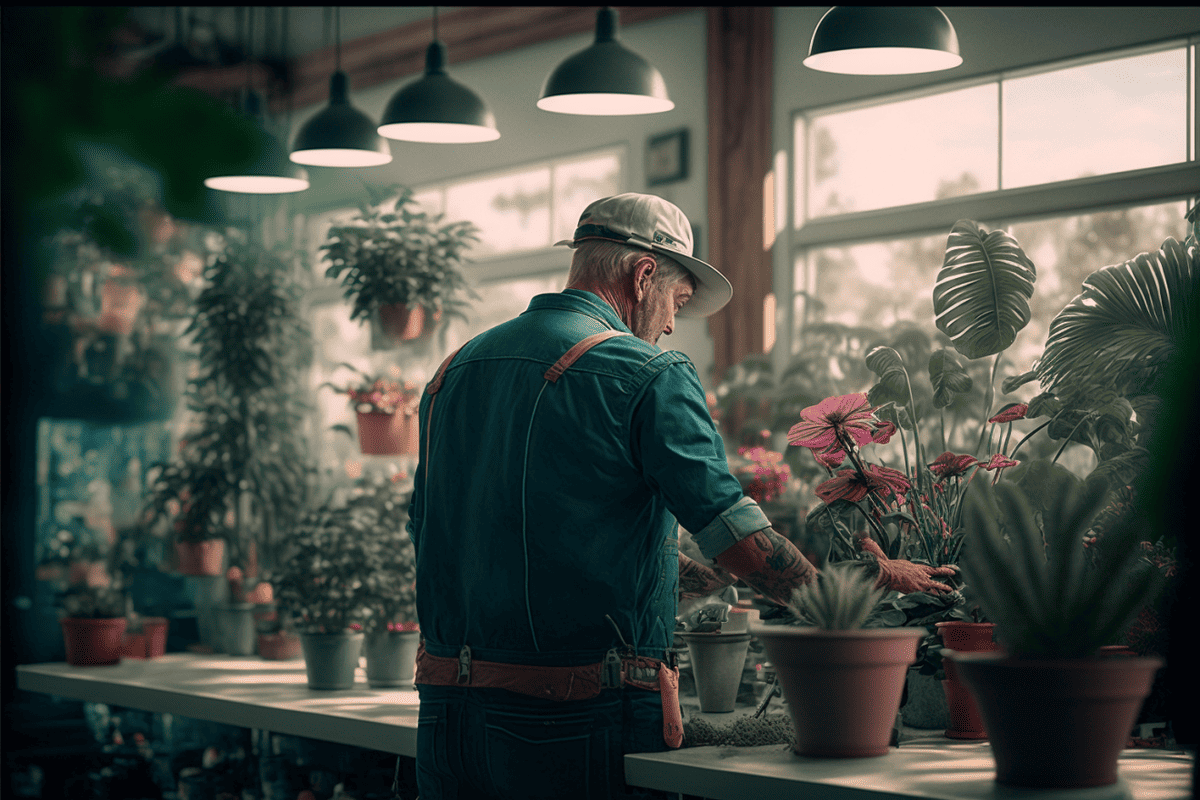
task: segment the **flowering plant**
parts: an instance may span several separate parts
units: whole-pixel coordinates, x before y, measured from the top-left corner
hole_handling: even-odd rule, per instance
[[[414,410],[418,401],[420,392],[416,384],[410,381],[400,381],[398,375],[393,379],[372,376],[348,363],[342,362],[338,366],[347,368],[362,379],[357,386],[349,386],[342,388],[328,382],[321,384],[348,396],[355,410],[362,413],[375,413],[394,414],[398,409]],[[399,372],[393,367],[393,372]]]
[[[738,448],[737,453],[740,458],[734,466],[734,473],[741,483],[745,494],[761,504],[780,498],[786,492],[791,476],[791,469],[783,460],[783,454],[768,449],[762,446],[743,446]]]
[[[993,427],[986,440],[990,447],[997,426],[1008,426],[996,439],[1001,448],[984,462],[972,455],[946,451],[931,462],[924,463],[919,428],[912,428],[915,457],[910,459],[905,431],[887,416],[894,416],[894,408],[872,406],[866,393],[854,393],[829,398],[802,411],[800,420],[787,433],[790,445],[808,448],[831,476],[814,489],[823,504],[810,514],[810,523],[825,517],[834,529],[831,557],[856,558],[859,524],[865,524],[870,534],[888,558],[902,558],[940,566],[956,563],[962,544],[963,499],[967,488],[980,470],[993,473],[990,481],[995,484],[1003,470],[1020,463],[1005,454],[1014,421],[1025,417],[1025,404],[1009,404],[987,421]],[[902,451],[893,463],[904,468],[866,461],[863,449],[869,446],[884,447],[898,434]]]

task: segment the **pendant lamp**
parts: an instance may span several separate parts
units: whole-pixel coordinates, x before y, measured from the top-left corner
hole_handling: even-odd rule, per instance
[[[669,99],[665,83],[659,71],[639,55],[626,48],[616,40],[618,17],[616,10],[605,6],[597,14],[595,41],[591,46],[567,58],[548,75],[536,105],[543,110],[559,113],[582,115],[626,115],[660,113],[674,109],[674,103]]]
[[[962,64],[956,32],[947,16],[937,7],[843,7],[831,7],[820,19],[812,37],[809,54],[803,61],[804,65],[815,70],[837,73],[861,75],[911,74],[949,69]]]
[[[237,193],[254,194],[278,194],[302,191],[309,187],[307,171],[289,160],[287,151],[277,138],[265,129],[262,118],[262,105],[259,97],[252,87],[252,64],[251,49],[253,41],[253,12],[250,11],[247,39],[250,44],[247,48],[247,89],[244,96],[243,113],[254,122],[257,133],[258,145],[246,164],[237,165],[236,169],[204,179],[205,185],[215,190]]]
[[[335,71],[331,78],[329,105],[303,125],[298,132],[293,144],[290,160],[298,164],[338,167],[366,167],[383,165],[393,160],[387,140],[379,135],[376,124],[365,114],[349,105],[349,77],[341,70],[340,33],[340,6],[336,10]]]
[[[467,143],[491,141],[499,138],[494,116],[484,101],[469,88],[446,75],[447,47],[437,37],[437,12],[435,6],[433,16],[433,40],[427,49],[425,75],[400,89],[389,101],[384,111],[378,133],[387,138],[406,141],[438,143]]]

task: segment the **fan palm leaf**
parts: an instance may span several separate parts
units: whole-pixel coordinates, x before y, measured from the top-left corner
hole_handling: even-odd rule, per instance
[[[933,291],[935,322],[939,330],[948,336],[956,350],[970,360],[993,355],[1006,349],[1030,320],[1029,300],[1033,294],[1037,270],[1011,235],[1001,230],[986,232],[972,220],[959,220],[949,235],[943,265],[938,274]]]
[[[1169,237],[1155,253],[1143,253],[1121,264],[1103,267],[1085,279],[1082,291],[1052,320],[1045,350],[1034,369],[1039,380],[1047,391],[1069,391],[1072,395],[1085,396],[1098,387],[1113,390],[1122,396],[1146,391],[1183,340],[1196,312],[1188,300],[1200,275],[1198,250],[1194,239],[1185,244]]]

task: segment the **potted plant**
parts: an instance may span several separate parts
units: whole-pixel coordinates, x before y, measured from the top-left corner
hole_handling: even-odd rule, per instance
[[[120,663],[124,633],[127,627],[125,593],[107,584],[99,585],[84,583],[73,585],[59,595],[60,623],[63,632],[67,663],[76,666],[96,666]]]
[[[314,472],[303,435],[304,405],[301,377],[312,352],[311,332],[300,307],[303,289],[293,257],[285,251],[263,249],[237,230],[229,229],[204,273],[205,285],[195,303],[195,315],[186,331],[196,346],[196,370],[186,392],[191,419],[175,460],[155,465],[148,477],[145,523],[173,520],[182,570],[191,570],[187,550],[208,550],[213,562],[202,571],[218,585],[227,566],[239,565],[250,579],[256,575],[258,559],[274,560],[279,531],[289,530],[307,497]],[[221,564],[213,551],[228,550]]]
[[[169,620],[164,617],[146,617],[131,611],[126,616],[127,622],[122,641],[122,656],[126,658],[149,659],[159,657],[165,654]]]
[[[417,409],[421,392],[413,382],[372,376],[348,363],[342,362],[336,366],[350,370],[358,379],[358,386],[339,387],[329,382],[321,384],[347,396],[356,413],[359,445],[364,455],[415,455],[419,450]],[[351,435],[348,427],[339,425],[334,427]]]
[[[336,506],[330,501],[306,512],[291,531],[289,554],[272,573],[270,581],[282,613],[293,621],[299,631],[305,659],[309,687],[315,689],[345,689],[353,686],[364,636],[362,629],[374,614],[372,604],[377,598],[372,589],[376,566],[383,558],[382,547],[375,541],[380,522],[374,509],[357,506]]]
[[[352,303],[351,320],[378,318],[386,334],[396,342],[420,337],[430,321],[437,322],[447,315],[466,319],[462,311],[468,304],[460,296],[466,292],[474,298],[461,271],[465,253],[478,239],[476,226],[466,221],[443,223],[443,215],[431,215],[421,210],[410,189],[393,186],[380,192],[367,185],[372,203],[362,206],[351,221],[331,227],[320,250],[330,265],[325,273],[328,278],[340,279],[346,299]],[[399,194],[394,204],[387,200]]]
[[[1030,466],[1022,482],[981,483],[972,491],[967,510],[971,539],[960,562],[970,590],[995,626],[1002,652],[986,653],[947,652],[980,708],[996,760],[996,783],[1024,787],[1057,788],[1102,786],[1117,782],[1117,757],[1126,744],[1141,705],[1163,660],[1157,656],[1104,657],[1101,648],[1111,645],[1161,587],[1161,574],[1142,557],[1144,532],[1137,514],[1125,514],[1106,533],[1090,567],[1084,541],[1109,496],[1104,480],[1081,481],[1067,470],[1043,461]]]
[[[407,494],[399,488],[406,475],[398,472],[389,479],[362,478],[349,494],[346,507],[361,512],[367,525],[363,569],[365,590],[362,600],[372,613],[363,623],[365,636],[364,649],[368,685],[372,688],[389,688],[412,685],[415,674],[415,660],[420,637],[415,606],[415,549],[405,529]]]
[[[255,605],[247,600],[244,584],[244,573],[238,566],[228,568],[225,576],[228,587],[228,601],[218,606],[222,640],[221,650],[229,655],[242,656],[252,655],[256,652],[257,634],[256,622],[254,617]]]
[[[795,753],[815,757],[866,757],[882,755],[888,751],[909,665],[915,661],[918,641],[926,633],[921,627],[864,627],[886,592],[875,587],[876,578],[860,566],[846,563],[827,564],[815,581],[795,591],[790,607],[795,624],[752,624],[750,632],[760,640],[777,673],[796,731]]]
[[[300,638],[284,618],[279,615],[273,587],[268,581],[260,581],[247,594],[247,601],[252,604],[256,636],[256,648],[259,655],[266,660],[290,660],[300,657],[302,650]]]

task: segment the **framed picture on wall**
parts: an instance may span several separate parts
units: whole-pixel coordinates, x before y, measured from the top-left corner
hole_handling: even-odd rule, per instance
[[[688,129],[682,129],[654,136],[648,139],[646,149],[646,180],[649,187],[686,179],[688,174]]]

